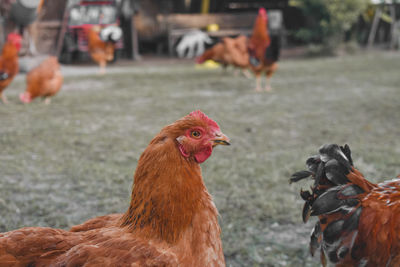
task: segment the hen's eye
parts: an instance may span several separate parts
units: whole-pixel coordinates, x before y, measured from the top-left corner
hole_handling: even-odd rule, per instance
[[[195,138],[199,138],[201,135],[202,134],[198,131],[192,131],[191,134],[191,136]]]

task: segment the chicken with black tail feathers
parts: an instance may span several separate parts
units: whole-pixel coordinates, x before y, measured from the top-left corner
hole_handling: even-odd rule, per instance
[[[301,191],[300,195],[305,202],[302,213],[303,222],[307,222],[310,216],[316,216],[318,220],[310,236],[310,251],[312,255],[320,248],[322,266],[327,266],[327,259],[337,266],[400,266],[400,179],[395,179],[377,184],[371,183],[354,167],[349,145],[339,146],[335,144],[321,146],[318,154],[309,158],[306,162],[307,170],[296,172],[290,177],[290,182],[296,182],[310,177],[315,181],[310,191]]]

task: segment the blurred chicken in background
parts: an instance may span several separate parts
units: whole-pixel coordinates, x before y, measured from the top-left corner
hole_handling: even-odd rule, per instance
[[[271,91],[270,79],[278,68],[277,60],[279,60],[281,44],[280,41],[280,36],[275,34],[270,36],[268,28],[268,16],[266,10],[260,7],[259,12],[254,24],[252,33],[250,37],[251,38],[241,35],[235,38],[224,37],[223,40],[204,52],[201,56],[197,58],[197,63],[202,63],[208,60],[213,60],[221,64],[226,68],[228,65],[232,65],[236,67],[241,68],[245,76],[249,78],[251,76],[247,71],[248,67],[253,71],[256,77],[256,86],[255,90],[258,92],[262,91],[261,86],[261,75],[264,71],[266,74],[266,82],[265,91]],[[275,27],[280,24],[280,20],[276,20]]]
[[[199,64],[201,64],[208,60],[212,60],[217,62],[221,64],[226,69],[230,65],[236,67],[241,68],[245,76],[248,77],[251,75],[246,71],[249,65],[249,55],[247,51],[247,43],[248,39],[245,35],[240,35],[235,38],[224,37],[222,41],[216,44],[212,47],[208,49],[199,57],[195,60]]]
[[[7,38],[7,42],[5,44],[2,49],[2,53],[0,59],[0,97],[3,103],[7,103],[6,97],[2,94],[5,89],[11,82],[14,78],[14,76],[18,73],[19,69],[18,58],[18,53],[21,47],[21,41],[22,37],[18,34],[14,33],[10,33]]]
[[[50,104],[50,98],[57,93],[60,89],[62,85],[63,81],[63,77],[60,70],[60,66],[56,57],[52,56],[46,59],[38,66],[33,69],[27,74],[26,79],[27,86],[25,92],[20,95],[20,100],[24,103],[30,103],[33,99],[37,97],[41,97],[45,98],[45,104]]]
[[[249,55],[247,47],[248,39],[245,35],[240,35],[235,38],[231,38],[227,37],[222,40],[225,46],[226,55],[225,58],[227,59],[228,63],[236,67],[241,69],[243,74],[248,78],[250,78],[250,75],[248,71],[249,63]]]
[[[266,72],[266,82],[265,91],[271,91],[270,79],[275,72],[278,68],[277,62],[279,58],[280,52],[280,36],[270,36],[268,30],[268,16],[266,10],[263,8],[259,8],[259,13],[254,24],[253,31],[248,44],[248,48],[250,55],[250,66],[256,76],[256,91],[261,91],[261,73]]]
[[[106,66],[107,62],[114,60],[115,43],[122,38],[122,30],[117,26],[113,26],[113,25],[102,28],[102,27],[96,25],[88,29],[88,47],[91,58],[97,63],[99,64],[100,68],[99,74],[104,75],[106,72]]]
[[[226,68],[228,64],[227,63],[225,60],[224,56],[225,52],[225,48],[224,43],[221,42],[216,44],[215,45],[208,49],[200,56],[196,59],[196,63],[201,64],[208,60],[212,60],[221,64]]]

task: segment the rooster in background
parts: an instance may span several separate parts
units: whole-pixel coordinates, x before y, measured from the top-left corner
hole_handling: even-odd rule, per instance
[[[2,49],[2,53],[0,59],[0,97],[3,103],[7,104],[7,100],[3,93],[5,89],[12,81],[19,70],[18,53],[21,47],[21,43],[22,37],[18,34],[14,33],[10,33],[7,37],[7,41],[4,45]]]
[[[270,37],[268,30],[268,18],[266,10],[260,7],[259,12],[254,25],[252,34],[249,40],[248,46],[248,50],[250,55],[250,66],[256,76],[256,86],[255,90],[259,92],[261,91],[261,73],[264,72],[266,73],[266,82],[265,91],[271,91],[270,79],[276,71],[278,67],[277,61],[278,61],[280,53],[280,37],[276,36]]]
[[[69,231],[42,227],[28,227],[0,234],[0,266],[160,266],[225,266],[218,222],[218,212],[205,186],[201,172],[200,164],[208,159],[216,145],[229,145],[229,140],[221,131],[217,123],[200,111],[195,111],[165,127],[153,139],[140,157],[135,174],[130,206],[124,214],[115,214],[95,218],[73,228]]]
[[[119,27],[115,26],[109,26],[102,28],[96,25],[88,29],[88,47],[91,58],[97,63],[99,64],[100,68],[99,74],[103,75],[106,71],[106,65],[108,61],[112,61],[114,58],[115,43],[122,38],[122,31]]]
[[[60,70],[60,66],[56,57],[52,56],[45,60],[38,66],[33,69],[27,74],[26,79],[27,87],[24,93],[20,94],[20,100],[24,103],[30,103],[33,99],[37,97],[41,97],[45,98],[45,104],[50,104],[50,97],[56,94],[60,89],[62,85],[63,81],[63,77]]]
[[[310,249],[312,256],[317,249],[321,247],[321,263],[326,266],[326,257],[337,266],[400,266],[400,179],[395,179],[377,184],[371,183],[354,167],[350,149],[347,145],[342,148],[335,144],[321,146],[319,154],[308,159],[306,163],[309,170],[298,172],[292,175],[291,182],[296,182],[310,176],[314,179],[314,184],[310,191],[301,191],[300,195],[305,201],[303,212],[303,221],[307,222],[309,216],[318,216],[318,220],[311,234]]]

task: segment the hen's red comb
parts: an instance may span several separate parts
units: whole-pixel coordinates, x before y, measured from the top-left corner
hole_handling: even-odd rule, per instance
[[[262,7],[260,8],[259,9],[258,15],[264,17],[266,19],[268,19],[268,16],[265,8]]]
[[[9,35],[8,33],[7,40],[7,41],[11,41],[13,42],[18,41],[16,42],[21,42],[22,38],[22,36],[16,33],[10,33]]]
[[[206,122],[210,127],[215,128],[219,128],[218,124],[213,120],[211,119],[200,110],[197,110],[192,112],[188,115],[200,119]]]

